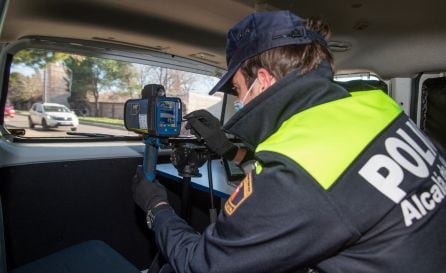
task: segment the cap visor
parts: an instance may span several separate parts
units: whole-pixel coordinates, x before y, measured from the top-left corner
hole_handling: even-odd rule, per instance
[[[238,95],[232,90],[232,81],[231,83],[232,78],[240,66],[240,64],[238,64],[227,72],[220,80],[211,90],[208,95],[212,95],[216,92],[219,91],[230,94],[234,95]]]

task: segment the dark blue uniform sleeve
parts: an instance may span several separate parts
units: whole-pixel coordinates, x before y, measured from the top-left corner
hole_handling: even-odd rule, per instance
[[[336,253],[350,240],[360,235],[346,222],[321,189],[305,172],[289,172],[284,164],[277,164],[270,166],[264,166],[261,173],[248,175],[228,200],[216,223],[209,226],[203,234],[198,234],[168,206],[158,211],[155,218],[154,229],[158,246],[171,265],[178,273],[245,272],[281,272],[309,266]]]

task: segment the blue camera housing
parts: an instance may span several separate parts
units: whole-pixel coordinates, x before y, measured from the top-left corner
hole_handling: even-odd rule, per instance
[[[141,99],[132,99],[127,101],[125,105],[124,116],[124,122],[125,126],[128,130],[154,137],[166,137],[177,136],[181,133],[182,110],[182,104],[180,99],[175,97],[154,96],[149,98]]]

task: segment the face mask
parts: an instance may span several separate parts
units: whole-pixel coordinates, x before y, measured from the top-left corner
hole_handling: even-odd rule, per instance
[[[242,101],[238,100],[234,101],[234,106],[235,112],[237,112],[242,109],[244,105],[243,105]]]
[[[235,100],[234,102],[234,106],[235,112],[238,112],[240,110],[244,107],[244,102],[247,97],[252,90],[257,80],[257,78],[256,78],[249,88],[247,92],[243,98],[242,100]]]

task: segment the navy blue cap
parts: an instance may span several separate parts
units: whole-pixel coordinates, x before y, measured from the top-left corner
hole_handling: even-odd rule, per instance
[[[318,41],[322,46],[327,46],[326,40],[319,33],[306,29],[306,20],[299,17],[289,11],[273,11],[271,12],[257,12],[248,16],[243,19],[228,31],[226,46],[226,54],[228,71],[214,87],[209,93],[210,94],[220,91],[233,94],[231,79],[240,66],[242,62],[263,52],[273,48],[288,45],[299,45],[308,44],[314,41]]]

